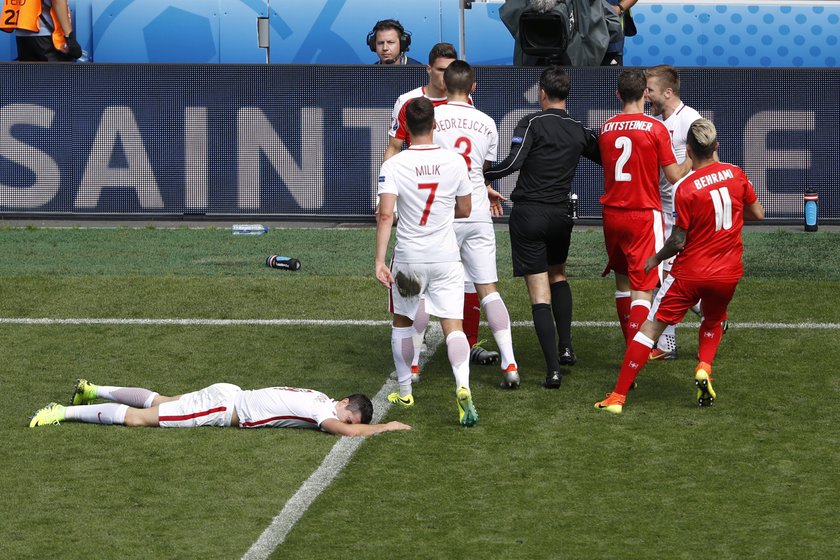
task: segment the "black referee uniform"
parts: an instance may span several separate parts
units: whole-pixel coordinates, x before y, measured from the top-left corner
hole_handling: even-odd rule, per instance
[[[549,273],[546,287],[550,292],[550,304],[529,291],[532,299],[532,314],[535,329],[547,366],[545,388],[559,388],[561,380],[560,366],[573,366],[577,360],[573,349],[571,332],[572,304],[571,287],[566,279],[552,281],[554,267],[564,265],[567,259],[573,226],[570,189],[581,155],[600,164],[601,158],[596,134],[569,116],[564,109],[550,107],[521,119],[513,133],[510,153],[506,159],[484,173],[485,180],[492,181],[519,170],[519,177],[510,198],[514,202],[509,221],[514,276],[527,276]],[[559,335],[559,343],[556,347],[555,334]]]
[[[484,175],[486,181],[493,181],[519,170],[519,178],[509,199],[514,203],[509,222],[514,276],[521,276],[546,272],[549,265],[563,264],[567,259],[572,228],[570,190],[581,155],[599,164],[601,158],[596,134],[569,116],[565,110],[553,108],[527,115],[519,121],[512,136],[510,152],[506,159],[486,171]]]

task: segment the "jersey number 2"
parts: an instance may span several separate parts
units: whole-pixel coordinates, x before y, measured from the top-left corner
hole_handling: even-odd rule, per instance
[[[632,176],[629,172],[624,172],[623,168],[632,155],[632,142],[630,138],[622,136],[615,139],[615,147],[620,148],[622,152],[616,161],[614,178],[616,182],[622,181],[627,182],[632,180]]]
[[[710,196],[714,207],[715,215],[715,231],[720,231],[721,229],[728,230],[732,228],[732,201],[727,187],[722,187],[718,189],[709,191]]]
[[[426,183],[422,184],[418,184],[418,188],[422,190],[427,189],[430,191],[428,195],[424,210],[420,221],[419,225],[423,226],[426,225],[431,209],[433,203],[435,198],[435,194],[438,187],[438,183]]]

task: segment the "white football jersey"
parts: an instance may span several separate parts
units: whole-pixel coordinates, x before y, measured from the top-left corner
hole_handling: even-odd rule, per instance
[[[465,161],[461,156],[435,145],[414,145],[384,162],[381,168],[378,184],[378,195],[393,194],[397,196],[396,209],[399,215],[394,253],[394,262],[416,263],[460,262],[459,250],[453,229],[455,197],[470,195],[472,190]]]
[[[446,98],[431,98],[426,95],[425,87],[421,86],[401,95],[395,103],[392,113],[391,125],[389,129],[389,136],[408,141],[408,133],[406,128],[404,108],[407,102],[413,99],[421,97],[426,97],[435,105],[446,103]]]
[[[681,102],[677,108],[665,121],[659,116],[654,118],[663,121],[670,134],[673,148],[678,164],[683,162],[686,158],[686,142],[688,132],[692,123],[702,117],[697,111]],[[672,215],[674,208],[674,197],[673,186],[668,181],[664,174],[660,172],[660,193],[662,200],[662,211],[668,216]]]
[[[469,217],[457,219],[457,221],[482,222],[492,222],[489,200],[483,174],[484,161],[497,161],[498,134],[496,125],[492,118],[467,103],[459,102],[450,102],[435,107],[436,128],[434,132],[434,140],[435,144],[460,154],[467,163],[470,180],[473,186],[472,211]]]
[[[272,427],[293,428],[319,428],[322,422],[330,418],[337,419],[335,407],[337,402],[322,393],[314,390],[286,387],[275,387],[255,390],[245,390],[238,394],[235,407],[239,420],[239,427],[244,428]]]

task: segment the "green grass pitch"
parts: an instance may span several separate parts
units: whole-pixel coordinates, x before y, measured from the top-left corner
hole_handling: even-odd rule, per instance
[[[840,459],[837,367],[840,331],[828,328],[746,328],[745,323],[839,323],[840,312],[840,233],[746,230],[746,275],[729,310],[733,326],[724,338],[715,365],[716,406],[696,408],[692,380],[697,328],[678,329],[680,359],[645,367],[621,417],[596,412],[592,404],[614,385],[624,345],[617,327],[576,327],[573,334],[579,361],[558,392],[542,389],[543,361],[531,326],[515,326],[512,334],[524,384],[517,392],[502,391],[494,367],[472,368],[473,392],[481,420],[473,430],[458,427],[453,383],[444,352],[439,350],[426,365],[413,410],[391,410],[386,418],[412,423],[413,431],[380,435],[365,441],[335,481],[317,499],[271,557],[279,559],[478,558],[669,558],[832,558],[840,546],[837,472]],[[241,558],[337,441],[335,437],[306,430],[158,430],[73,424],[30,430],[27,417],[49,400],[66,401],[77,376],[108,384],[145,386],[170,395],[224,380],[253,388],[279,384],[317,388],[337,398],[352,392],[376,393],[392,371],[388,326],[300,325],[19,324],[0,321],[0,386],[5,400],[0,412],[1,558]],[[373,279],[373,229],[273,229],[263,237],[232,236],[229,229],[61,229],[9,228],[0,230],[0,318],[388,320],[385,292]],[[574,321],[615,321],[612,279],[602,279],[603,243],[599,230],[581,228],[574,233],[568,270],[575,300]],[[511,277],[508,234],[498,232],[500,288],[514,321],[531,320],[524,283]],[[263,262],[270,253],[298,257],[304,265],[298,273],[268,269]]]

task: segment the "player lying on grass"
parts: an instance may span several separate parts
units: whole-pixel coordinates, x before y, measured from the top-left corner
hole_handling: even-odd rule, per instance
[[[132,427],[166,427],[187,428],[205,426],[252,428],[268,427],[287,428],[312,428],[343,436],[370,436],[381,432],[410,429],[409,425],[394,421],[383,424],[370,424],[374,408],[369,398],[360,394],[354,394],[337,401],[320,392],[308,389],[285,387],[275,387],[252,390],[244,390],[234,384],[218,383],[197,391],[171,397],[143,388],[95,385],[81,378],[76,384],[71,400],[71,406],[64,406],[54,402],[37,411],[31,420],[30,427],[58,424],[63,421],[103,424],[119,424]],[[114,401],[110,403],[92,404],[97,398]]]
[[[712,405],[717,395],[712,386],[712,366],[721,338],[728,305],[743,274],[741,231],[745,220],[763,220],[764,210],[744,172],[736,166],[719,161],[716,154],[718,146],[715,126],[707,119],[698,119],[691,124],[687,137],[687,155],[692,161],[692,171],[675,185],[675,223],[671,234],[662,249],[647,259],[644,266],[645,274],[654,269],[663,261],[678,254],[671,271],[656,296],[647,319],[628,344],[615,388],[604,400],[595,404],[595,408],[617,414],[622,412],[627,394],[639,372],[650,358],[651,349],[667,325],[678,324],[689,309],[703,299],[703,317],[699,330],[698,364],[695,369],[696,397],[700,406]]]

